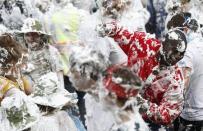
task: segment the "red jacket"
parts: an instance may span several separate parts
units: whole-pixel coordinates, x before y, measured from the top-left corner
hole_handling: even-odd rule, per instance
[[[142,94],[146,101],[145,105],[148,104],[147,112],[143,114],[144,119],[152,120],[152,122],[159,124],[167,125],[173,122],[173,121],[180,113],[182,109],[183,99],[183,89],[184,87],[182,73],[180,69],[176,66],[167,67],[167,69],[160,69],[159,64],[156,57],[162,44],[157,40],[151,37],[147,34],[143,32],[137,32],[131,33],[127,30],[118,27],[114,24],[110,34],[112,34],[111,36],[119,45],[122,49],[128,56],[128,64],[140,77],[145,83],[145,87],[143,88],[143,92]]]

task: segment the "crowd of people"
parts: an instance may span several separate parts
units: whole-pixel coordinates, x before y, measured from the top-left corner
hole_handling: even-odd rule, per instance
[[[198,0],[88,0],[2,0],[0,3],[0,131],[203,131],[203,96],[201,92],[203,77],[203,44],[203,16],[202,12],[203,8],[203,1]]]

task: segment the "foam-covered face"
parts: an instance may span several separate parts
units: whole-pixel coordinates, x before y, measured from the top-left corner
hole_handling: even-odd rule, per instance
[[[177,44],[176,45],[177,41],[173,40],[172,39],[168,45],[168,43],[166,43],[170,41],[166,41],[163,43],[162,50],[161,58],[162,57],[160,62],[162,62],[160,63],[167,66],[171,66],[174,65],[183,58],[186,48],[186,46],[185,42],[182,41],[181,43],[183,44]]]
[[[75,64],[80,64],[78,63],[73,63],[73,64],[70,70],[71,74],[70,75],[70,80],[73,84],[76,89],[80,91],[89,91],[96,88],[97,84],[97,81],[99,77],[99,72],[94,67],[94,62],[88,61],[90,62],[83,63],[78,66]]]
[[[3,3],[7,10],[12,10],[13,5],[14,7],[15,1],[14,0],[10,0],[8,1],[4,1]]]
[[[101,4],[101,9],[104,16],[113,17],[111,18],[116,18],[123,13],[124,10],[128,10],[127,9],[131,4],[131,0],[100,0],[102,1]]]
[[[175,29],[176,30],[171,30],[166,34],[165,38],[162,42],[162,46],[160,52],[160,64],[164,66],[170,66],[174,65],[180,60],[183,58],[187,45],[187,43],[185,35],[181,30]]]
[[[48,11],[48,10],[50,7],[51,1],[49,0],[36,0],[35,2],[35,6],[38,8],[40,8],[38,9],[44,13],[47,11]]]
[[[27,4],[31,4],[27,2],[29,1],[23,0],[1,0],[0,5],[0,6],[4,6],[6,10],[10,11],[7,13],[11,14],[14,10],[14,8],[17,8],[15,7],[19,8],[21,14],[25,14],[27,17],[28,13],[28,10],[26,8]]]
[[[76,89],[82,91],[86,91],[90,92],[95,90],[99,83],[101,74],[105,69],[107,65],[106,60],[102,54],[100,52],[96,51],[93,50],[89,48],[77,47],[71,54],[69,60],[70,68],[70,72],[69,76],[70,80]]]
[[[181,2],[176,0],[168,0],[166,6],[167,13],[168,12],[174,12],[182,10],[181,9]]]
[[[28,45],[28,49],[29,48],[32,50],[36,50],[42,46],[41,44],[43,44],[41,41],[41,35],[39,33],[35,32],[28,32],[30,33],[26,33],[24,36],[25,41]]]

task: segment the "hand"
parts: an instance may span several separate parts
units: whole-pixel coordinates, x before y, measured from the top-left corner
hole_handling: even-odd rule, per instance
[[[106,36],[111,36],[115,34],[116,32],[116,28],[117,30],[115,22],[111,22],[113,23],[107,23],[99,24],[96,28],[97,33],[98,31],[99,36],[103,37]]]

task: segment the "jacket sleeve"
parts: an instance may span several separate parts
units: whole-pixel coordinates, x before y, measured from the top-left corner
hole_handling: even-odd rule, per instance
[[[169,78],[171,82],[168,86],[169,87],[163,87],[163,83],[166,79],[163,81],[157,82],[151,85],[154,86],[160,86],[160,88],[167,88],[167,89],[163,94],[159,94],[159,92],[157,92],[157,102],[160,98],[161,99],[159,102],[153,103],[149,101],[145,100],[145,101],[141,106],[142,108],[144,104],[146,109],[145,111],[147,111],[142,114],[144,118],[144,119],[152,121],[154,123],[165,125],[169,125],[170,124],[178,117],[181,112],[183,103],[183,94],[184,84],[182,79],[177,73],[176,75],[173,79]],[[147,105],[149,106],[146,106]]]
[[[156,39],[152,37],[152,35],[147,34],[144,32],[131,32],[126,29],[123,28],[118,26],[114,23],[112,23],[112,27],[111,32],[112,30],[110,37],[114,39],[125,53],[125,54],[129,55],[130,50],[132,52],[137,52],[134,54],[137,54],[139,58],[139,55],[144,56],[146,55],[148,50],[153,51],[154,51],[158,50],[160,46],[160,42]]]

